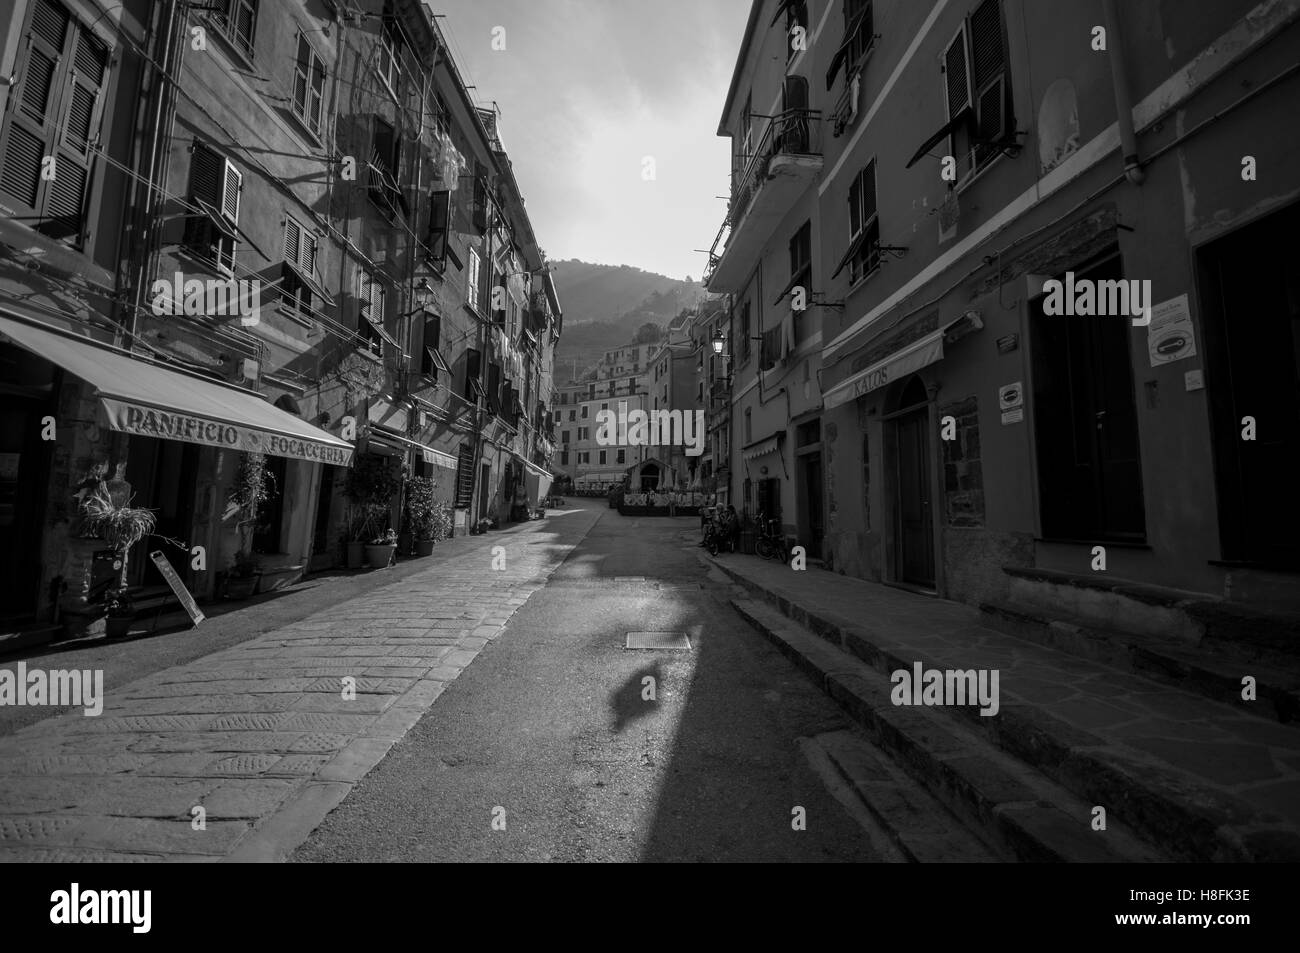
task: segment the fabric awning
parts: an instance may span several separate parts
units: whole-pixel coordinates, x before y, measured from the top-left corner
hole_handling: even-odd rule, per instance
[[[256,394],[141,360],[123,353],[0,316],[0,335],[95,386],[110,428],[122,432],[347,467],[353,455],[353,445],[272,405]]]
[[[853,375],[831,389],[823,396],[823,407],[828,410],[846,403],[943,358],[943,330],[938,330],[905,347],[899,351]]]
[[[783,432],[782,432],[752,443],[742,449],[742,459],[748,461],[779,450]]]

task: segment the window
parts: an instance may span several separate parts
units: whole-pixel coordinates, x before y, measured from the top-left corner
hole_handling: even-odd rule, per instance
[[[53,0],[36,0],[32,3],[26,42],[17,45],[16,83],[10,91],[7,126],[0,133],[0,205],[4,206],[5,217],[34,218],[33,228],[81,249],[84,241],[86,200],[94,164],[94,146],[98,141],[108,76],[109,49],[71,17],[64,7]],[[54,158],[55,177],[42,179],[43,158]]]
[[[626,451],[623,449],[618,449],[617,452],[616,462],[619,464],[624,464],[626,461]]]
[[[456,508],[468,508],[472,503],[474,483],[474,449],[472,444],[467,442],[461,444],[458,449],[458,455],[455,503]]]
[[[402,70],[401,60],[403,52],[403,41],[391,3],[386,3],[380,35],[380,51],[378,70],[380,75],[394,96],[398,97]]]
[[[774,304],[778,304],[798,286],[804,286],[805,297],[811,292],[807,285],[811,275],[811,228],[810,221],[806,221],[789,241],[790,278],[778,296]]]
[[[581,409],[581,415],[582,419],[588,419],[589,415],[589,406],[584,404]]]
[[[314,296],[319,295],[323,301],[328,300],[316,279],[317,237],[313,232],[292,217],[287,217],[285,222],[284,245],[284,261],[281,280],[281,298],[285,308],[308,321],[316,315]]]
[[[452,193],[446,190],[432,192],[430,206],[430,217],[428,235],[425,243],[427,247],[426,255],[430,260],[440,264],[445,263],[448,250],[449,236],[454,219]]]
[[[562,443],[566,444],[570,443],[570,436],[572,432],[565,428],[562,432]]]
[[[609,406],[608,403],[602,403],[601,408],[602,411],[607,411]]]
[[[190,200],[200,211],[188,216],[184,242],[189,251],[226,274],[234,272],[236,236],[243,176],[229,161],[201,142],[196,141],[191,151],[190,182]]]
[[[421,333],[420,358],[420,373],[425,377],[436,381],[439,373],[450,375],[450,370],[440,351],[441,316],[425,311],[422,322],[417,325]]]
[[[746,444],[752,443],[752,409],[746,408],[744,415],[744,431]]]
[[[469,264],[467,270],[467,280],[465,300],[467,305],[477,313],[481,311],[481,267],[479,254],[475,249],[469,248]]]
[[[751,353],[751,326],[750,303],[746,300],[741,309],[741,321],[739,345],[740,349],[739,360],[742,364],[748,361]]]
[[[466,400],[475,404],[482,393],[482,386],[480,381],[481,367],[481,353],[476,349],[471,348],[466,350],[465,363],[465,381],[462,393]]]
[[[753,139],[752,93],[745,100],[743,113],[740,118],[742,134],[736,172],[738,176],[743,176],[752,155]]]
[[[321,130],[326,73],[323,61],[307,41],[304,35],[298,34],[297,58],[295,62],[292,110],[304,123],[313,134],[319,134]]]
[[[579,427],[577,439],[581,442],[589,439],[590,428],[586,427]]]
[[[390,123],[376,116],[373,120],[372,148],[368,168],[368,191],[371,201],[391,220],[406,215],[409,210],[399,183],[403,143]]]
[[[569,453],[566,449],[561,452],[561,464],[567,466],[569,463]]]
[[[588,386],[588,398],[590,399],[595,397],[595,390],[596,386],[595,383],[589,383]]]
[[[358,273],[359,280],[358,293],[358,330],[361,337],[366,340],[368,349],[372,354],[382,355],[382,346],[385,341],[398,350],[397,342],[384,330],[386,290],[377,277],[362,270]]]
[[[576,411],[570,408],[568,419],[571,422],[576,420]]]
[[[957,158],[959,180],[976,173],[1000,155],[1004,147],[1015,144],[1012,94],[1006,59],[1003,20],[998,0],[984,0],[963,23],[943,56],[948,122],[949,154]]]
[[[784,0],[773,19],[773,25],[784,11],[786,22],[787,60],[792,59],[797,52],[794,42],[794,31],[798,26],[807,31],[808,19],[807,0]],[[805,35],[805,47],[808,40]]]
[[[216,21],[227,36],[242,52],[251,57],[254,52],[254,40],[258,10],[258,0],[217,0],[215,5],[219,11],[215,15]]]
[[[598,464],[603,465],[607,464],[607,451],[602,450],[598,452]]]
[[[501,366],[494,362],[489,362],[488,367],[486,390],[488,409],[495,415],[499,415],[503,412],[500,404],[501,392]]]
[[[827,90],[831,89],[836,75],[842,67],[846,67],[846,83],[851,81],[856,70],[865,59],[874,44],[872,0],[845,0],[843,7],[845,25],[842,43],[834,54],[827,73]]]
[[[875,163],[874,158],[857,175],[850,186],[848,198],[850,230],[849,247],[831,277],[835,278],[848,264],[850,272],[850,285],[855,284],[876,270],[880,262],[880,247],[879,228],[876,204]]]
[[[560,404],[568,404],[568,395],[566,391],[560,395]]]

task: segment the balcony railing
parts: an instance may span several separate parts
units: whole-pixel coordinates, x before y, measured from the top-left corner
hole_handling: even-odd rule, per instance
[[[748,157],[742,174],[735,180],[728,217],[734,231],[746,214],[754,197],[767,179],[771,159],[781,155],[821,155],[821,111],[806,109],[788,109],[769,120],[752,156]]]
[[[733,179],[733,187],[727,215],[712,243],[705,282],[721,259],[726,243],[739,227],[768,176],[773,159],[782,156],[822,156],[821,136],[822,124],[820,110],[798,108],[784,110],[769,121],[752,154],[746,157],[743,169],[738,168]]]

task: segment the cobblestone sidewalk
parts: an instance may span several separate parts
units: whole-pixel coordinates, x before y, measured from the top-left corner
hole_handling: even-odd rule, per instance
[[[562,562],[600,516],[599,511],[567,511],[507,531],[452,541],[428,558],[429,568],[390,585],[376,572],[374,591],[239,645],[106,692],[103,715],[89,718],[79,711],[48,719],[0,740],[0,861],[278,860],[295,847],[408,730]],[[355,699],[343,698],[346,678],[355,679]],[[493,570],[494,555],[504,555],[505,568]]]

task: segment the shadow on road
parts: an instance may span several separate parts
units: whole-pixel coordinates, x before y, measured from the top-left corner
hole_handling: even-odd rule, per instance
[[[653,678],[652,685],[656,694],[664,680],[661,663],[657,662],[642,668],[631,676],[615,691],[609,696],[609,704],[615,718],[612,730],[616,733],[622,733],[624,729],[638,719],[646,717],[653,709],[646,702],[646,678]]]

